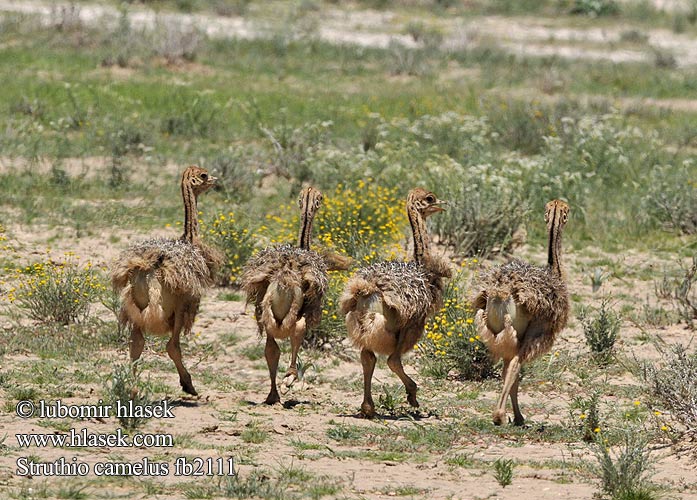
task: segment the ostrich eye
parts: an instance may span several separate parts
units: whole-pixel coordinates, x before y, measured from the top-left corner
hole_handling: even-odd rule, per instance
[[[436,203],[435,202],[436,200],[434,196],[433,195],[429,195],[426,197],[426,201],[430,204]]]
[[[207,181],[208,175],[207,173],[201,173],[200,177],[205,181],[206,179]]]

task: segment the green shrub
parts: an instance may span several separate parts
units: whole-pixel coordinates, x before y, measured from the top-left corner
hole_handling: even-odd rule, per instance
[[[451,370],[455,370],[460,378],[468,380],[482,380],[494,376],[494,367],[485,345],[476,331],[474,324],[474,312],[470,304],[464,299],[461,291],[462,281],[462,274],[458,274],[446,287],[443,306],[426,325],[423,337],[415,348],[423,373],[440,378],[447,376]]]
[[[470,257],[487,257],[493,254],[509,252],[514,242],[514,236],[521,228],[528,213],[528,202],[509,184],[507,179],[493,175],[494,168],[487,165],[481,165],[470,169],[470,177],[467,183],[446,182],[438,185],[444,185],[443,192],[437,194],[449,202],[448,210],[432,219],[431,223],[434,231],[442,242],[452,246],[457,253]]]
[[[656,294],[660,298],[667,299],[671,301],[677,311],[679,318],[691,327],[694,326],[694,322],[697,318],[697,292],[693,289],[693,285],[697,282],[697,255],[693,255],[691,267],[683,269],[683,276],[678,278],[670,277],[665,273],[661,282],[655,285]]]
[[[81,265],[70,254],[64,263],[53,262],[39,263],[16,270],[20,280],[17,286],[9,290],[8,299],[27,312],[29,318],[42,322],[55,322],[65,325],[86,320],[89,316],[91,303],[98,299],[106,288],[101,277],[91,264]]]
[[[247,13],[250,4],[252,0],[214,0],[213,4],[213,8],[217,15],[222,16],[243,16]]]
[[[653,495],[648,479],[652,461],[649,454],[648,443],[644,434],[637,429],[633,429],[624,431],[622,441],[614,453],[603,439],[600,433],[592,447],[598,463],[593,470],[600,478],[602,491],[614,500],[645,498],[652,499],[657,497]]]
[[[224,258],[222,268],[218,272],[217,281],[219,285],[224,286],[235,284],[242,271],[242,267],[253,253],[256,247],[255,235],[246,223],[237,219],[235,213],[231,211],[226,214],[219,214],[209,223],[202,227],[207,239],[223,252]]]
[[[601,425],[600,418],[599,404],[600,398],[600,392],[596,390],[591,393],[589,397],[576,396],[570,405],[570,409],[572,420],[576,424],[576,417],[580,423],[580,428],[584,441],[593,442],[596,438],[596,434],[599,430]]]
[[[504,488],[512,483],[513,471],[515,465],[512,459],[508,459],[498,458],[494,463],[494,476],[499,484]]]
[[[284,488],[276,482],[271,480],[268,474],[263,471],[253,470],[243,479],[239,473],[232,476],[223,476],[219,481],[217,487],[213,489],[211,496],[221,496],[227,498],[262,498],[273,500],[286,498],[286,494]]]
[[[639,217],[636,224],[628,224],[629,214],[644,213],[642,198],[647,190],[640,180],[657,165],[665,163],[668,158],[665,148],[655,132],[646,132],[636,127],[627,125],[624,118],[615,114],[587,117],[562,119],[555,135],[546,136],[541,158],[513,160],[530,174],[520,179],[530,199],[549,199],[560,196],[567,198],[572,207],[571,220],[584,221],[593,235],[604,232],[615,234],[631,231],[635,234],[647,227],[647,222]],[[621,205],[617,203],[617,192],[623,192]]]
[[[589,346],[593,358],[599,365],[604,366],[608,365],[611,361],[614,355],[614,346],[619,332],[620,324],[620,318],[618,314],[611,309],[607,299],[603,299],[596,315],[590,316],[586,311],[582,311],[579,318],[582,324],[587,345]]]
[[[305,339],[305,344],[313,348],[322,348],[326,346],[336,348],[341,341],[346,337],[346,329],[344,317],[339,310],[339,298],[343,292],[346,283],[348,279],[348,273],[337,271],[329,271],[329,286],[324,298],[321,321],[319,325],[315,328],[306,332]]]
[[[414,48],[408,47],[398,41],[391,40],[388,49],[390,57],[388,61],[388,68],[391,75],[402,75],[423,77],[431,74],[434,70],[437,58],[433,57],[431,48]]]
[[[436,115],[424,115],[413,120],[398,118],[387,122],[379,119],[378,134],[381,142],[386,144],[383,151],[378,152],[388,156],[385,167],[393,163],[397,158],[392,150],[397,149],[405,152],[399,160],[413,159],[405,165],[421,166],[420,162],[429,159],[442,161],[444,154],[463,166],[449,165],[430,165],[425,170],[436,168],[436,172],[422,178],[426,180],[435,175],[446,172],[452,168],[468,168],[466,166],[492,162],[496,156],[493,154],[495,133],[488,118],[460,114],[453,112],[446,112]]]
[[[385,188],[368,178],[368,181],[360,180],[351,185],[338,184],[333,192],[325,192],[322,206],[314,221],[314,238],[318,244],[341,254],[350,256],[364,264],[368,264],[378,259],[393,259],[404,256],[401,243],[404,239],[409,226],[406,216],[405,202],[394,188]],[[273,242],[296,242],[299,228],[299,214],[295,205],[281,206],[281,212],[285,216],[267,215],[269,226],[260,228],[260,232],[267,234]]]
[[[128,405],[131,400],[134,406],[141,406],[151,404],[151,393],[149,383],[140,383],[140,365],[136,362],[135,364],[129,363],[115,365],[111,375],[106,384],[105,389],[106,394],[105,398],[115,409],[118,401],[123,405]],[[125,429],[135,429],[146,423],[148,419],[139,416],[117,415],[120,425]]]
[[[496,141],[509,149],[520,151],[526,154],[535,154],[540,153],[544,146],[546,137],[555,132],[553,111],[545,108],[538,103],[531,103],[510,99],[506,101],[486,103],[486,112],[493,130],[496,134]]]
[[[203,93],[192,96],[187,96],[182,93],[178,93],[173,96],[172,101],[167,105],[173,112],[168,116],[164,117],[161,123],[161,131],[166,134],[170,135],[187,137],[196,136],[204,137],[210,135],[216,128],[217,123],[220,118],[221,109],[218,105]]]
[[[259,177],[248,163],[249,160],[236,151],[231,151],[216,155],[207,165],[208,169],[218,178],[215,189],[223,192],[226,198],[234,202],[239,202],[249,200],[252,196],[252,192],[258,181]]]
[[[129,154],[141,155],[150,140],[149,133],[146,129],[139,125],[132,123],[130,119],[121,123],[114,127],[106,134],[107,146],[109,153],[114,157],[120,157]]]
[[[671,416],[686,428],[686,432],[691,439],[697,439],[697,352],[689,352],[685,346],[679,345],[664,347],[659,345],[658,347],[661,358],[659,363],[653,362],[643,362],[641,376],[647,384],[649,393],[659,407],[666,409]]]
[[[295,127],[289,124],[284,109],[278,124],[268,128],[262,125],[260,127],[261,132],[266,136],[271,143],[276,155],[275,173],[283,177],[289,178],[294,181],[294,191],[299,191],[301,185],[306,182],[311,182],[325,188],[327,184],[315,182],[318,180],[314,176],[318,171],[312,167],[312,161],[308,160],[316,150],[326,147],[329,143],[330,134],[332,125],[331,121],[314,122]]]
[[[688,235],[697,234],[697,182],[691,160],[687,160],[679,168],[669,164],[657,166],[652,172],[648,186],[648,191],[644,199],[647,213],[661,223],[669,228]]]
[[[191,61],[195,60],[197,56],[204,38],[204,33],[193,25],[180,23],[169,21],[158,21],[155,26],[152,36],[152,45],[153,51],[157,56],[162,57],[170,64],[176,63],[182,60],[187,61]]]
[[[391,415],[395,415],[399,406],[403,400],[403,387],[399,384],[383,384],[382,388],[382,392],[378,397],[378,408],[387,414]]]
[[[614,0],[574,0],[574,4],[571,10],[571,14],[584,15],[594,17],[616,15],[620,12],[619,4]]]

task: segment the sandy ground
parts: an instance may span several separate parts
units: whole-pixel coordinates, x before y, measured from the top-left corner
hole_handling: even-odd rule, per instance
[[[0,437],[8,435],[0,452],[0,490],[17,492],[22,488],[39,489],[45,480],[16,477],[16,459],[32,454],[45,461],[73,455],[90,464],[111,459],[135,462],[145,457],[171,462],[178,456],[217,457],[221,447],[237,461],[240,477],[248,477],[253,470],[264,470],[275,476],[291,465],[341,486],[340,497],[380,499],[401,496],[418,498],[589,499],[597,492],[597,480],[572,465],[591,459],[587,446],[580,442],[552,443],[534,439],[534,434],[497,436],[468,427],[446,450],[428,450],[412,455],[406,464],[373,454],[386,448],[385,432],[394,434],[395,445],[405,438],[399,432],[421,426],[436,428],[468,419],[474,413],[489,418],[473,406],[494,407],[498,384],[427,380],[416,371],[413,358],[406,361],[407,371],[420,385],[421,410],[415,422],[404,408],[399,419],[389,418],[367,421],[354,417],[361,399],[361,370],[357,352],[348,346],[337,353],[303,353],[317,367],[282,397],[287,405],[270,407],[261,404],[269,388],[265,362],[244,354],[261,345],[252,316],[241,313],[244,304],[217,299],[222,288],[207,293],[191,337],[184,347],[184,356],[201,396],[185,397],[179,390],[175,371],[160,342],[150,341],[145,351],[146,375],[158,382],[175,406],[173,420],[151,419],[141,431],[172,434],[184,442],[173,450],[86,448],[68,451],[49,447],[18,450],[14,434],[53,431],[38,419],[21,420],[4,404],[0,413]],[[639,48],[616,47],[625,29],[568,29],[548,20],[490,17],[476,20],[476,27],[456,18],[448,22],[444,44],[456,48],[492,36],[500,46],[525,54],[609,59],[615,61],[644,60],[652,56],[649,45],[672,51],[680,65],[697,65],[697,41],[659,29],[647,32],[647,46]],[[655,304],[654,283],[671,257],[633,252],[610,256],[592,248],[569,248],[566,262],[570,291],[583,304],[598,305],[602,293],[620,297],[617,304],[636,310],[648,299]],[[17,261],[27,263],[46,258],[46,248],[56,260],[69,250],[99,266],[108,266],[122,248],[144,235],[135,231],[107,230],[98,235],[74,240],[68,228],[5,224]],[[331,15],[318,34],[329,41],[384,47],[394,40],[411,46],[415,44],[389,12],[365,11]],[[569,403],[579,384],[572,374],[536,387],[522,383],[521,404],[532,429],[568,422]],[[217,18],[202,15],[160,14],[136,8],[128,14],[134,26],[153,26],[155,22],[192,23],[211,36],[256,37],[275,29],[238,18]],[[664,447],[653,452],[657,462],[654,480],[669,490],[671,498],[697,499],[695,461]],[[147,493],[138,478],[99,482],[90,476],[87,491],[129,498],[185,498],[184,486],[161,493]],[[624,354],[654,360],[657,351],[643,339],[648,333],[625,316],[619,345]],[[56,10],[69,4],[0,0],[0,11],[36,13],[55,20]],[[585,348],[580,322],[574,318],[558,340],[554,350],[573,357]],[[512,485],[503,489],[493,477],[490,465],[501,456],[518,461]],[[608,277],[599,294],[591,291],[590,276],[600,259],[609,259],[622,275]],[[101,383],[79,384],[65,403],[94,405],[102,390]],[[649,330],[670,343],[689,343],[694,334],[680,324]],[[38,359],[33,353],[18,353],[1,359],[0,374],[24,369]],[[101,22],[102,17],[117,18],[115,8],[80,4],[79,17],[85,22]],[[102,158],[65,161],[68,175],[99,171],[106,164]],[[113,419],[70,422],[71,427],[109,434],[119,428]],[[328,438],[327,431],[342,425],[359,427],[359,444]],[[374,378],[374,388],[397,385],[397,378],[380,362]],[[9,331],[16,327],[12,308],[0,301],[0,328]],[[98,353],[110,363],[127,361],[126,347]],[[197,480],[169,475],[154,481],[165,485],[197,484]],[[70,380],[82,367],[68,364],[56,368],[56,375]],[[542,250],[525,247],[519,254],[537,263],[545,260]],[[259,428],[267,438],[259,444],[242,438],[249,428]],[[474,463],[464,468],[447,464],[447,460],[463,454]],[[696,101],[680,100],[669,107],[694,109]],[[624,374],[616,382],[620,386],[637,382]],[[9,401],[8,388],[0,386],[0,402]],[[176,229],[162,229],[157,236],[178,236]],[[460,396],[475,391],[477,399],[469,401]],[[45,483],[53,487],[64,483],[52,478]],[[650,279],[642,278],[641,270],[649,270]],[[117,235],[118,244],[104,244]],[[287,352],[281,357],[281,368],[288,359]],[[97,310],[107,320],[109,312]],[[298,441],[311,445],[301,449]],[[110,371],[102,366],[104,378]]]
[[[200,394],[197,398],[183,395],[178,388],[176,373],[160,343],[149,343],[144,354],[147,376],[164,385],[177,418],[148,420],[141,432],[170,434],[185,441],[174,449],[94,448],[63,450],[50,447],[19,450],[14,439],[16,433],[54,432],[38,419],[21,420],[5,406],[0,416],[0,435],[8,435],[0,457],[0,484],[17,492],[21,488],[63,485],[60,479],[22,478],[15,476],[16,459],[31,454],[45,461],[74,456],[90,465],[109,460],[136,462],[144,457],[172,463],[177,456],[207,457],[227,456],[235,458],[240,477],[247,477],[255,470],[264,470],[273,476],[290,467],[300,468],[323,481],[341,486],[340,497],[379,499],[405,495],[412,498],[589,499],[597,490],[597,479],[571,465],[592,460],[588,447],[581,442],[551,443],[534,439],[535,431],[522,437],[493,435],[466,428],[447,449],[418,452],[405,463],[389,458],[365,458],[384,448],[392,432],[397,445],[404,439],[398,432],[415,427],[438,427],[457,423],[477,412],[472,404],[493,408],[499,384],[483,385],[459,381],[428,381],[416,371],[413,358],[406,362],[407,370],[420,384],[419,396],[422,406],[415,422],[403,407],[401,417],[367,421],[355,417],[361,398],[361,369],[356,350],[347,346],[335,354],[318,352],[302,354],[316,366],[282,398],[286,406],[261,405],[269,388],[264,358],[252,360],[243,353],[260,344],[252,316],[242,313],[244,303],[218,300],[219,290],[211,290],[204,299],[192,336],[184,347],[185,358]],[[104,244],[118,229],[78,242],[55,234],[60,231],[37,227],[23,228],[11,225],[5,227],[20,261],[29,262],[41,258],[50,238],[51,254],[58,260],[64,251],[73,251],[98,265],[108,265],[117,253],[140,234],[132,234],[113,245]],[[532,430],[555,424],[568,425],[568,406],[579,382],[570,374],[536,387],[523,383],[520,401]],[[567,264],[570,292],[587,304],[598,304],[600,295],[591,293],[590,275],[599,256],[612,259],[621,270],[662,269],[661,256],[630,252],[623,255],[604,255],[598,250],[568,248]],[[697,478],[694,474],[694,461],[667,448],[654,451],[657,462],[655,480],[670,491],[672,498],[697,499]],[[98,492],[106,483],[118,495],[133,498],[186,498],[185,485],[197,484],[195,479],[171,475],[150,480],[155,484],[174,487],[163,494],[145,494],[138,478],[98,482],[93,476],[84,481],[88,491]],[[609,277],[602,291],[616,296],[629,293],[621,302],[638,306],[653,290],[653,281],[635,279],[631,274],[620,279]],[[650,359],[656,355],[652,345],[639,340],[642,330],[625,319],[619,345],[624,353]],[[580,324],[574,319],[558,340],[554,350],[572,355],[585,349]],[[512,485],[503,489],[493,477],[491,464],[501,456],[517,461]],[[76,384],[73,397],[62,399],[65,404],[95,404],[103,388],[98,384]],[[112,434],[118,427],[114,419],[69,422],[72,428]],[[30,353],[5,356],[0,373],[23,369],[36,357]],[[340,425],[358,426],[359,443],[331,439],[326,432]],[[686,343],[692,334],[681,325],[672,325],[657,332],[668,342]],[[399,384],[395,376],[380,362],[373,382],[377,394],[381,386]],[[110,362],[126,362],[126,347],[99,353]],[[248,443],[243,436],[250,427],[261,429],[266,437],[262,443]],[[0,328],[15,328],[9,305],[1,306]],[[544,252],[525,246],[518,254],[536,262],[544,261]],[[449,464],[448,458],[465,454],[474,464],[463,469]],[[464,400],[458,395],[479,390],[475,401]],[[623,374],[616,384],[636,384],[635,380]],[[67,364],[59,369],[70,375],[78,367]],[[0,401],[8,401],[7,388],[0,388]],[[176,236],[175,230],[161,230],[161,235]],[[287,351],[281,357],[281,370],[287,361]],[[309,444],[305,449],[298,449],[297,442]]]

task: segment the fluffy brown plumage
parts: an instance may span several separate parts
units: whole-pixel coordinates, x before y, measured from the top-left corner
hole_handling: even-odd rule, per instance
[[[569,307],[567,287],[561,276],[555,275],[549,268],[536,266],[515,258],[510,262],[481,275],[479,286],[481,290],[474,302],[474,308],[486,310],[488,300],[505,303],[510,299],[517,305],[523,307],[529,317],[534,319],[536,323],[545,325],[544,334],[533,336],[518,346],[518,354],[521,364],[549,351],[553,344],[557,333],[561,331],[567,323]],[[496,341],[487,334],[486,338],[492,341],[490,348],[495,358],[503,358],[504,354],[498,352]]]
[[[548,266],[538,267],[517,259],[483,274],[480,279],[480,291],[472,302],[478,311],[475,320],[479,333],[495,359],[503,359],[504,365],[503,373],[504,385],[494,413],[494,423],[500,424],[504,422],[506,401],[510,393],[514,414],[515,425],[521,425],[525,422],[519,408],[517,396],[520,365],[550,351],[557,334],[566,326],[569,309],[568,293],[561,268],[561,232],[568,218],[569,205],[559,200],[553,200],[547,204],[545,216],[549,230]]]
[[[321,204],[322,194],[316,189],[308,187],[302,190],[298,202],[301,214],[298,248],[287,244],[269,247],[259,252],[245,264],[241,278],[242,289],[247,293],[247,302],[254,302],[257,325],[260,335],[266,334],[265,354],[271,381],[271,388],[265,402],[271,405],[280,401],[276,383],[276,376],[280,354],[276,339],[291,338],[291,362],[283,383],[287,388],[298,378],[297,355],[307,328],[318,326],[321,316],[321,304],[328,285],[327,268],[324,258],[310,249],[313,219]]]
[[[208,175],[206,170],[193,166],[184,170],[181,183],[185,209],[185,232],[180,239],[151,239],[137,243],[125,250],[114,263],[111,274],[114,289],[121,292],[122,303],[120,321],[130,327],[131,335],[129,344],[131,360],[135,361],[141,356],[144,345],[144,332],[161,335],[172,334],[166,349],[177,367],[183,391],[193,395],[197,394],[192,384],[190,375],[183,364],[179,342],[181,332],[186,334],[191,331],[202,295],[205,289],[213,284],[215,273],[223,260],[220,253],[199,241],[196,205],[196,197],[214,185],[216,179]]]
[[[394,352],[397,340],[396,331],[408,328],[416,333],[423,330],[427,317],[442,305],[443,290],[442,277],[450,275],[439,275],[429,272],[423,265],[412,262],[381,262],[359,270],[348,282],[340,300],[341,312],[345,315],[353,313],[347,321],[352,322],[348,328],[349,336],[356,347],[369,349],[377,354],[389,355]],[[418,340],[418,336],[414,341],[408,339],[401,345],[401,354],[409,351]],[[383,328],[376,326],[384,322],[385,326],[393,335],[383,335]]]
[[[241,277],[242,289],[247,295],[247,302],[253,302],[260,335],[265,331],[280,339],[287,338],[294,330],[297,320],[305,316],[307,329],[318,325],[321,317],[321,301],[327,289],[328,282],[325,262],[317,253],[286,244],[265,248],[249,259],[245,266]],[[299,291],[298,296],[294,295],[289,312],[279,321],[275,318],[271,309],[271,294],[266,298],[268,287],[275,282],[279,288]]]
[[[360,412],[367,417],[374,417],[375,410],[371,392],[371,382],[377,354],[388,355],[388,366],[396,373],[406,386],[408,403],[418,408],[416,396],[417,387],[415,382],[405,374],[401,360],[401,355],[412,349],[423,333],[427,317],[441,306],[444,286],[443,279],[450,276],[450,268],[444,260],[431,256],[428,236],[425,225],[425,218],[444,209],[438,205],[444,203],[433,194],[418,187],[411,191],[407,199],[407,211],[413,232],[414,244],[414,260],[410,262],[382,262],[360,269],[350,278],[340,299],[340,308],[346,319],[348,334],[354,345],[360,349],[364,375],[364,398]]]
[[[210,263],[206,256],[206,252],[200,244],[196,245],[180,239],[157,238],[138,242],[124,251],[115,262],[112,271],[112,282],[115,287],[122,289],[129,286],[130,278],[135,272],[150,273],[157,273],[158,280],[175,294],[196,297],[201,297],[205,289],[213,284],[213,279],[219,259],[215,258]]]

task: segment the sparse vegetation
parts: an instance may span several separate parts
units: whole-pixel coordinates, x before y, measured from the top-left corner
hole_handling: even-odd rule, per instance
[[[75,449],[75,459],[90,463],[169,462],[175,457],[234,457],[236,477],[88,477],[81,479],[3,477],[9,498],[90,498],[115,492],[123,497],[262,498],[444,497],[457,490],[488,498],[516,480],[581,497],[588,489],[586,441],[597,458],[593,471],[602,497],[627,500],[694,495],[691,466],[671,453],[694,452],[696,358],[686,325],[695,323],[694,236],[697,232],[694,96],[697,73],[690,41],[697,35],[697,3],[689,0],[683,10],[658,9],[650,2],[554,0],[446,0],[147,1],[80,0],[56,7],[44,16],[0,12],[0,117],[4,126],[0,135],[0,395],[0,427],[61,435],[83,427],[99,433],[173,433],[172,449]],[[349,272],[332,272],[319,326],[308,333],[297,380],[284,396],[284,407],[264,407],[259,381],[267,378],[263,341],[235,283],[239,268],[256,248],[297,239],[296,195],[308,183],[319,187],[326,196],[314,226],[317,247],[355,258],[358,264],[411,256],[403,199],[410,188],[422,185],[448,201],[445,212],[428,220],[435,252],[459,267],[414,356],[405,358],[405,371],[419,383],[419,410],[406,406],[402,387],[381,358],[376,367],[373,390],[380,415],[375,421],[356,420],[354,406],[362,390],[358,353],[349,343],[337,302]],[[120,297],[107,291],[104,275],[115,253],[138,239],[182,234],[178,178],[184,165],[202,165],[220,180],[202,202],[202,237],[227,255],[218,288],[204,295],[193,331],[180,341],[201,386],[200,398],[184,396],[173,378],[165,338],[146,336],[145,381],[127,362],[129,344],[117,321]],[[550,353],[525,366],[522,380],[528,426],[492,425],[490,411],[495,398],[494,368],[475,330],[470,302],[480,268],[515,257],[543,264],[542,204],[553,198],[567,199],[572,208],[564,242],[573,316]],[[165,398],[176,409],[176,419],[88,420],[16,417],[17,401],[95,404],[98,399],[146,404]],[[0,470],[15,470],[19,455],[42,463],[56,454],[37,448],[19,451],[13,432],[0,433]],[[405,466],[411,477],[391,483],[391,473]],[[632,322],[618,334],[619,316]],[[281,376],[289,347],[282,345]],[[107,16],[90,19],[101,8]]]
[[[620,327],[620,316],[611,308],[608,298],[603,299],[599,308],[596,313],[592,317],[589,312],[583,311],[580,317],[582,323],[587,345],[590,349],[594,360],[601,366],[606,366],[612,361],[614,354],[615,343],[617,339]]]
[[[222,269],[218,271],[218,284],[224,286],[235,284],[242,270],[242,266],[254,252],[256,245],[256,239],[254,234],[246,224],[238,218],[233,211],[226,214],[222,213],[217,215],[213,221],[203,228],[207,238],[224,253],[224,258]]]
[[[596,438],[597,434],[601,427],[601,420],[599,406],[600,396],[600,392],[595,389],[588,397],[576,396],[571,405],[572,410],[571,415],[573,421],[580,421],[580,428],[584,441],[589,442],[593,442]]]
[[[494,476],[499,484],[504,488],[512,484],[513,473],[514,467],[514,462],[510,459],[506,459],[500,458],[495,461],[493,465],[494,471]]]
[[[683,426],[686,434],[693,440],[697,435],[697,353],[689,351],[685,346],[677,345],[670,347],[663,346],[658,349],[661,354],[661,363],[657,365],[652,363],[643,363],[641,372],[643,380],[648,384],[648,391],[656,403],[656,408],[668,410],[670,415]]]
[[[105,385],[105,395],[104,400],[109,402],[115,409],[119,401],[123,406],[128,406],[130,401],[135,406],[141,406],[151,404],[152,398],[152,394],[149,383],[141,381],[140,377],[141,372],[139,364],[126,363],[114,365],[112,373]],[[125,429],[134,430],[141,426],[148,421],[147,417],[140,415],[135,415],[118,414],[114,411],[121,426]]]
[[[635,430],[627,430],[620,445],[613,451],[599,434],[596,441],[592,446],[598,463],[594,470],[601,480],[601,490],[613,500],[642,499],[650,500],[659,498],[649,482],[652,463],[645,436]]]
[[[680,318],[689,325],[693,325],[693,323],[697,317],[697,292],[693,291],[693,286],[697,278],[697,256],[693,256],[691,266],[685,270],[682,279],[675,283],[672,288],[668,288],[669,291],[672,291],[671,298],[677,308]]]
[[[494,366],[487,349],[474,327],[474,312],[471,306],[463,297],[469,291],[464,288],[466,266],[477,266],[477,259],[463,263],[463,269],[452,280],[445,291],[443,306],[427,324],[422,339],[416,347],[422,372],[436,378],[445,378],[453,369],[460,378],[467,380],[482,380],[494,376]]]
[[[36,264],[16,269],[16,273],[21,277],[19,283],[8,291],[8,299],[24,310],[31,319],[42,322],[55,322],[63,325],[84,321],[88,318],[91,305],[106,289],[102,278],[89,262],[81,264],[68,254],[65,262],[59,263],[49,262]]]
[[[618,3],[613,0],[574,0],[574,4],[571,10],[571,14],[578,14],[590,16],[592,17],[614,15],[618,14],[620,10]]]

